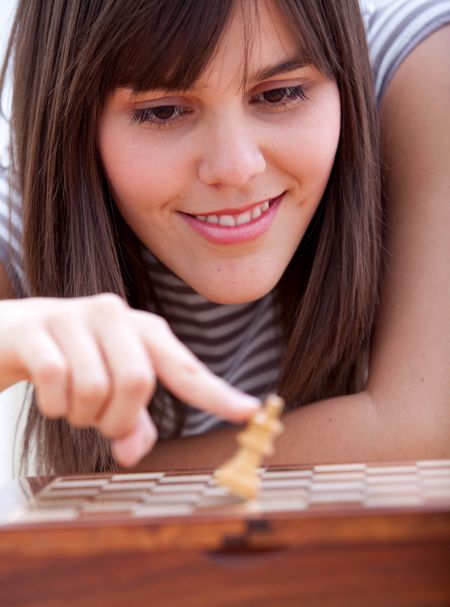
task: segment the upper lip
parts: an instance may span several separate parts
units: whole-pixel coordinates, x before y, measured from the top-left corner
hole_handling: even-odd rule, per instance
[[[267,201],[270,202],[281,196],[282,195],[277,195],[279,196],[265,198],[257,202],[253,202],[239,208],[229,208],[211,211],[207,212],[195,213],[190,213],[191,215],[200,216],[214,215],[218,216],[225,215],[238,215],[250,210],[255,207]]]

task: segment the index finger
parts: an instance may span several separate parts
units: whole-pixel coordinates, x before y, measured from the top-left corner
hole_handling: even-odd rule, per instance
[[[161,382],[179,399],[203,410],[234,422],[244,421],[254,414],[261,404],[258,399],[242,392],[211,372],[202,362],[198,360],[190,350],[176,338],[164,319],[152,317],[144,312],[136,312],[136,321],[139,326],[140,333],[145,345],[148,350],[156,373]]]

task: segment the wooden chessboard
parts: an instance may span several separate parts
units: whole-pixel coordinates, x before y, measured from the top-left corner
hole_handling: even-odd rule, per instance
[[[139,604],[198,606],[205,605],[318,606],[450,605],[450,460],[385,464],[358,464],[260,469],[261,491],[257,500],[245,502],[230,495],[226,488],[218,486],[211,471],[192,474],[172,472],[55,477],[20,479],[0,491],[0,589],[0,605],[97,605],[120,606],[133,599]],[[211,593],[223,593],[211,603]],[[30,593],[34,583],[40,590]],[[127,577],[121,573],[126,564]]]
[[[47,523],[51,524],[125,518],[160,518],[187,517],[196,519],[228,516],[253,517],[260,515],[294,513],[299,516],[316,512],[375,512],[381,509],[394,511],[401,508],[431,510],[450,507],[450,461],[423,461],[410,464],[388,465],[353,464],[345,465],[320,465],[304,469],[260,469],[261,491],[257,500],[246,502],[232,496],[226,488],[218,486],[211,472],[196,474],[159,472],[132,474],[109,474],[90,476],[73,476],[25,480],[20,483],[27,498],[26,502],[8,513],[3,524],[16,525]]]

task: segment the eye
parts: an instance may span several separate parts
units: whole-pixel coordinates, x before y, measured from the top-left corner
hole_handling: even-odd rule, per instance
[[[159,128],[163,128],[174,124],[183,119],[186,115],[190,114],[192,110],[180,106],[172,105],[167,105],[163,106],[160,106],[134,110],[131,117],[130,124],[139,124],[148,123]]]
[[[308,99],[306,87],[298,85],[297,86],[274,88],[260,93],[252,97],[251,103],[261,105],[270,111],[275,111],[283,109],[289,106],[297,104]]]

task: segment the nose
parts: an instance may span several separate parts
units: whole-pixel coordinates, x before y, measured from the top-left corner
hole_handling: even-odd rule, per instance
[[[205,133],[205,144],[199,166],[199,178],[204,184],[220,187],[241,187],[248,183],[253,177],[264,172],[266,168],[266,161],[258,142],[256,133],[247,126],[235,120],[227,120],[222,118],[222,120],[218,120],[216,125],[209,125],[209,129]]]

